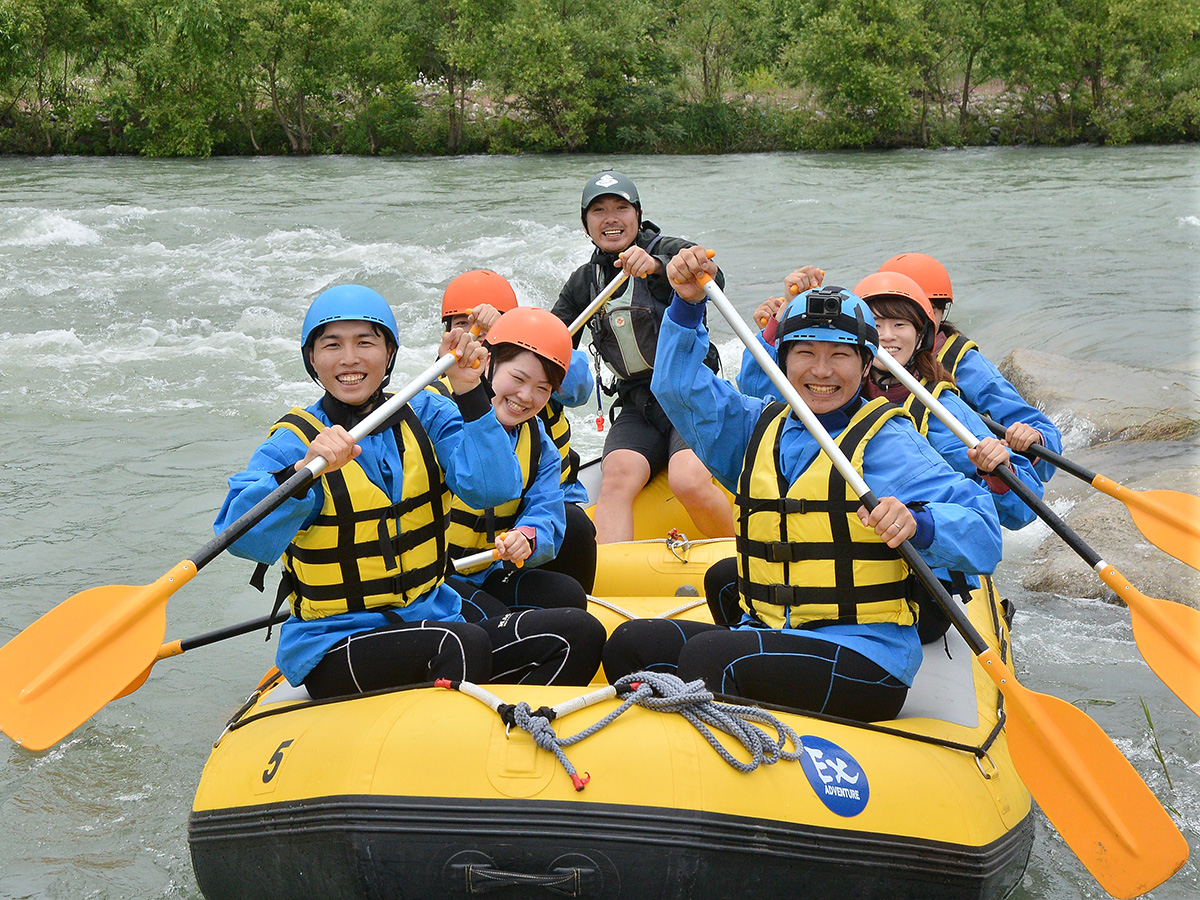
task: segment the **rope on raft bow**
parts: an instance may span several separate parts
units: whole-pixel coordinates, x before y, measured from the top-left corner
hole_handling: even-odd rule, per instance
[[[642,671],[625,676],[610,686],[552,707],[531,708],[528,703],[507,704],[474,683],[439,680],[437,685],[469,694],[495,710],[509,727],[515,726],[529,733],[540,748],[552,752],[570,777],[577,791],[583,790],[591,775],[580,776],[563,750],[598,732],[635,705],[654,711],[681,715],[700,732],[723,759],[740,772],[748,773],[763,765],[771,765],[782,760],[799,761],[803,752],[801,739],[788,725],[769,713],[756,707],[718,702],[700,679],[688,683],[671,674]],[[550,723],[558,716],[616,696],[625,697],[621,705],[587,728],[570,737],[559,738]],[[713,733],[713,729],[734,737],[750,754],[750,762],[744,762],[733,756]],[[774,739],[754,722],[766,725],[776,732]],[[790,741],[794,749],[784,749]]]

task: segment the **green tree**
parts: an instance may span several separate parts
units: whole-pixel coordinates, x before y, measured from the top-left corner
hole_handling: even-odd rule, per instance
[[[784,70],[796,82],[813,87],[828,117],[826,141],[834,145],[851,146],[883,146],[911,141],[915,116],[913,97],[925,96],[922,68],[932,54],[929,37],[918,0],[836,0],[818,3],[801,31],[784,50]]]
[[[510,96],[527,144],[541,150],[576,150],[606,130],[606,123],[627,100],[626,93],[646,75],[644,60],[661,52],[650,43],[647,31],[656,21],[654,8],[640,0],[618,4],[589,0],[529,0],[518,5],[511,17],[496,28],[495,52],[489,61],[490,78],[500,91]]]

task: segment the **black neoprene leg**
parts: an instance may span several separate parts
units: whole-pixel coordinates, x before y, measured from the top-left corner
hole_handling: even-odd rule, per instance
[[[634,619],[618,626],[605,644],[602,657],[605,676],[610,683],[634,672],[645,670],[675,674],[680,654],[686,642],[704,631],[717,630],[717,626],[700,622],[669,619]]]
[[[719,625],[733,626],[740,622],[744,612],[740,605],[737,587],[737,560],[733,556],[718,561],[710,566],[704,577],[705,596],[714,622]]]
[[[583,610],[570,608],[525,610],[486,620],[479,624],[491,639],[493,681],[502,683],[588,685],[597,670],[605,638],[605,629],[601,622]]]
[[[594,587],[597,562],[597,548],[594,523],[577,503],[567,502],[565,506],[566,514],[566,528],[562,545],[556,557],[550,561],[539,566],[540,570],[560,573],[574,578],[586,593],[591,593]]]
[[[478,625],[462,622],[419,621],[410,623],[404,622],[351,636],[335,645],[306,677],[304,683],[311,695],[316,698],[346,695],[427,682],[439,678],[480,682],[488,680],[491,672],[491,645],[486,631]]]
[[[702,677],[711,691],[867,722],[895,718],[904,704],[908,688],[868,658],[852,650],[816,637],[767,629],[714,629],[690,638],[680,652],[677,675],[687,681]]]
[[[483,589],[506,605],[509,610],[567,608],[586,610],[587,598],[579,582],[569,576],[539,568],[514,568],[506,566],[501,570],[495,571],[484,580]]]

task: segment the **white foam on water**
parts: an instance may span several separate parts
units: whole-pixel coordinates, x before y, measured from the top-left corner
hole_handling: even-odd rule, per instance
[[[80,246],[101,243],[102,237],[97,231],[77,219],[56,211],[51,212],[38,212],[35,217],[16,234],[0,240],[0,246],[8,246],[38,248],[53,245]]]
[[[1180,219],[1181,223],[1195,227],[1200,227],[1200,216],[1185,216]]]

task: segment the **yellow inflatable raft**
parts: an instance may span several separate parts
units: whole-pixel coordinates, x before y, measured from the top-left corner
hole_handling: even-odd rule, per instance
[[[220,735],[203,772],[188,825],[195,875],[207,899],[449,898],[494,891],[499,898],[585,897],[600,900],[725,900],[729,898],[1004,898],[1021,882],[1033,839],[1032,802],[1009,759],[1000,696],[955,632],[929,646],[900,719],[868,726],[767,707],[759,711],[760,745],[708,725],[713,712],[742,724],[736,708],[675,697],[686,713],[649,709],[627,696],[624,713],[598,729],[595,723],[622,707],[622,697],[571,702],[595,689],[487,685],[500,710],[446,686],[426,686],[321,703],[269,675]],[[708,563],[732,554],[731,541],[693,542],[661,532],[657,540],[602,548],[594,612],[610,629],[629,616],[667,615],[706,618],[702,582]],[[1008,636],[1001,603],[987,582],[967,605],[972,624],[1007,658]],[[649,533],[666,521],[687,521],[657,487],[642,498],[637,521]],[[544,706],[562,710],[535,737],[519,725]],[[780,760],[773,742],[789,734]]]

